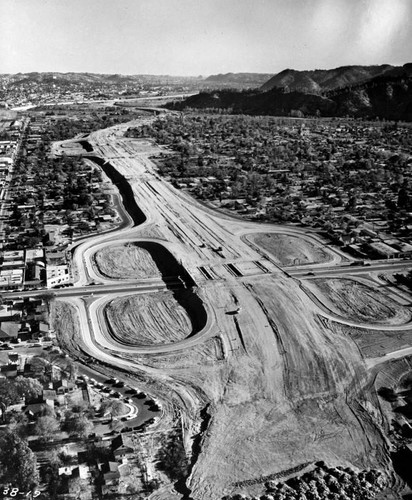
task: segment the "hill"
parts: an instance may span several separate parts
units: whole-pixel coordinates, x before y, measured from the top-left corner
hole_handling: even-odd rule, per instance
[[[296,91],[306,93],[313,93],[317,94],[336,89],[365,82],[373,78],[384,74],[397,68],[390,65],[382,65],[378,66],[345,66],[328,70],[322,70],[300,71],[291,69],[287,69],[274,76],[261,87],[261,90],[266,91],[276,88],[284,88],[291,91]]]
[[[312,92],[289,91],[288,89],[275,87],[268,91],[254,90],[245,92],[225,91],[205,92],[192,96],[184,101],[173,105],[174,109],[197,108],[209,108],[222,109],[230,113],[242,113],[258,115],[299,116],[347,116],[371,118],[376,117],[393,120],[412,121],[412,63],[399,68],[390,67],[382,74],[363,83],[334,89],[320,94]],[[306,80],[301,78],[301,83]]]
[[[347,115],[359,117],[378,117],[393,120],[412,121],[412,65],[405,65],[406,67],[388,72],[386,75],[375,78],[364,84],[358,85],[354,87],[341,89],[335,92],[330,92],[327,96],[336,103],[336,115],[343,116]]]
[[[229,113],[241,113],[257,115],[271,115],[288,116],[299,110],[306,115],[316,115],[319,108],[321,114],[327,116],[332,116],[336,107],[334,101],[322,96],[311,94],[305,94],[297,92],[286,93],[281,89],[276,88],[267,92],[249,91],[238,92],[233,90],[225,90],[213,92],[202,92],[188,98],[184,101],[179,103],[177,102],[169,106],[174,109],[196,108],[201,109],[223,109]]]
[[[270,79],[274,74],[260,73],[227,73],[223,74],[210,75],[209,77],[205,78],[204,83],[209,84],[215,84],[229,86],[252,86],[259,87]]]

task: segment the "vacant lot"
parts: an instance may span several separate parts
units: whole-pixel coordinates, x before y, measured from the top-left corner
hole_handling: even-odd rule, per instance
[[[51,314],[51,323],[56,332],[56,335],[60,346],[68,352],[75,353],[79,353],[80,351],[79,347],[80,341],[80,330],[79,319],[75,308],[70,304],[66,302],[58,300],[52,301]]]
[[[100,274],[106,277],[114,279],[135,278],[135,279],[146,278],[156,278],[162,276],[152,256],[149,251],[133,243],[127,244],[112,245],[98,251],[94,256],[94,262]]]
[[[324,305],[333,312],[351,320],[370,323],[393,324],[402,324],[410,320],[410,314],[408,310],[392,300],[377,288],[359,282],[352,279],[332,278],[317,278],[309,281],[305,284]]]
[[[201,329],[206,320],[205,314],[200,301],[195,295],[183,291],[177,297],[171,292],[140,295],[131,295],[113,300],[106,307],[105,312],[110,329],[114,337],[121,342],[132,345],[148,345],[175,342],[183,339]]]
[[[298,237],[285,234],[265,233],[257,233],[246,236],[249,240],[270,254],[280,265],[287,266],[327,262],[333,260],[330,254],[315,244],[307,240]]]

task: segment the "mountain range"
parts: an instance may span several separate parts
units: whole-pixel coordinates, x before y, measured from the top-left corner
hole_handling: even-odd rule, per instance
[[[237,85],[245,86],[258,87],[266,83],[270,79],[272,78],[273,74],[263,73],[228,73],[222,74],[211,75],[204,79],[203,83],[207,84],[233,86],[239,86]]]
[[[327,70],[300,71],[288,69],[272,77],[258,89],[240,92],[226,90],[200,93],[174,105],[174,109],[195,108],[222,108],[236,113],[263,114],[286,116],[347,116],[371,118],[376,117],[393,120],[412,121],[412,62],[401,66],[382,65],[378,66],[348,66]]]
[[[291,69],[287,69],[275,75],[261,86],[262,90],[267,91],[276,87],[306,93],[320,94],[327,91],[345,87],[365,82],[375,77],[383,75],[398,68],[390,65],[382,65],[378,66],[345,66],[327,70],[298,71]]]

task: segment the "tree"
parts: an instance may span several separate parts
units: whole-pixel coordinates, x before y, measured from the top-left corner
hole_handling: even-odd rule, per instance
[[[118,400],[114,400],[104,399],[101,404],[100,407],[100,411],[101,411],[103,415],[110,413],[113,416],[118,416],[123,414],[126,412],[126,408],[124,404]]]
[[[35,379],[30,377],[26,378],[20,376],[15,379],[17,394],[21,397],[32,399],[38,397],[42,393],[43,389],[42,385],[39,381]]]
[[[175,432],[163,438],[161,445],[156,457],[158,461],[157,464],[158,469],[164,471],[171,480],[178,480],[185,476],[187,472],[188,462],[185,451],[181,434],[180,432]]]
[[[84,415],[68,412],[66,415],[63,427],[63,431],[64,430],[69,433],[70,436],[87,437],[91,433],[93,429],[93,425],[91,421]]]
[[[55,450],[54,450],[48,454],[48,460],[46,464],[42,469],[42,482],[47,483],[47,491],[51,498],[56,498],[56,496],[62,480],[62,476],[59,476],[59,467],[63,464],[59,456]]]
[[[49,441],[54,435],[60,431],[60,427],[59,423],[54,416],[46,415],[47,416],[42,416],[38,418],[36,424],[34,428],[34,434],[39,436],[41,440],[45,441]]]
[[[43,357],[39,356],[35,356],[31,359],[30,364],[31,370],[37,379],[38,378],[43,377],[45,374],[47,368],[50,364],[50,362]]]
[[[41,394],[43,389],[42,385],[35,379],[29,378],[24,378],[20,376],[14,380],[0,379],[0,402],[4,404],[6,407],[12,404],[18,403],[21,398],[32,398]]]
[[[28,447],[27,442],[14,433],[7,432],[0,441],[0,462],[2,466],[0,469],[0,474],[3,481],[19,488],[20,491],[31,491],[39,482],[39,475],[37,469],[37,462],[36,457],[30,448]]]
[[[19,398],[15,384],[11,381],[7,379],[0,379],[0,403],[4,404],[6,408],[10,405],[13,404],[19,400]]]

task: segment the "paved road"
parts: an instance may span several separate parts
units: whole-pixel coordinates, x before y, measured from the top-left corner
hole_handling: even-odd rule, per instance
[[[379,272],[383,273],[388,272],[399,272],[407,269],[411,269],[412,265],[412,260],[388,260],[384,262],[380,261],[369,265],[362,265],[356,266],[348,264],[345,265],[317,267],[314,265],[310,265],[303,267],[295,268],[288,267],[283,269],[294,277],[302,277],[306,278],[336,275],[350,275],[369,274],[372,272]]]

